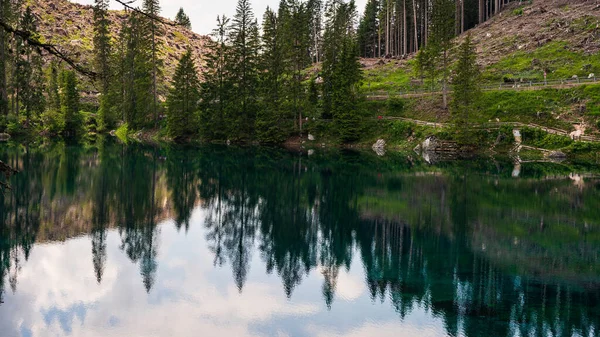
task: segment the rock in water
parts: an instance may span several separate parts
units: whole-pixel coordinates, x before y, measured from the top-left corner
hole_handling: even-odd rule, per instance
[[[548,156],[549,158],[554,159],[564,159],[568,156],[566,154],[560,151],[552,151]]]
[[[10,135],[7,133],[0,133],[0,141],[3,142],[8,141],[10,139]]]
[[[381,139],[380,139],[372,146],[373,150],[378,154],[376,155],[383,156],[385,153],[385,148],[386,144],[385,140]]]
[[[311,141],[315,141],[315,139],[314,135],[313,135],[309,133],[308,136],[308,140]]]

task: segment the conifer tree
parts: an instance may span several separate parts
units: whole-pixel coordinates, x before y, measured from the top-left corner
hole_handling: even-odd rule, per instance
[[[358,43],[361,56],[366,57],[377,57],[377,42],[378,22],[379,0],[369,0],[366,5],[364,14],[360,21],[357,34],[358,34]]]
[[[186,28],[191,30],[192,29],[191,22],[189,18],[182,8],[180,8],[176,15],[176,16],[174,21],[178,24]]]
[[[72,138],[81,136],[82,128],[82,117],[79,111],[79,90],[78,90],[76,77],[74,71],[63,71],[60,76],[61,84],[61,110],[64,120],[64,124],[63,135],[66,137],[72,137]]]
[[[358,46],[356,42],[356,35],[353,28],[356,12],[354,1],[345,3],[340,0],[331,0],[328,4],[326,12],[327,19],[324,40],[323,82],[323,114],[325,118],[333,117],[342,140],[348,142],[356,140],[360,129],[360,117],[357,105],[358,101],[358,84],[361,78],[360,64],[358,60]]]
[[[477,64],[477,55],[469,33],[463,43],[459,46],[458,55],[458,60],[455,66],[455,74],[453,80],[453,89],[452,112],[456,125],[461,134],[466,137],[469,131],[469,121],[476,107],[477,103],[481,96],[481,90],[479,85],[480,75],[480,70]]]
[[[101,118],[100,124],[105,128],[112,128],[116,125],[117,117],[114,110],[110,105],[112,100],[109,95],[111,85],[112,75],[110,66],[111,48],[111,41],[109,28],[110,22],[107,17],[108,5],[108,0],[96,0],[93,11],[94,17],[94,65],[95,71],[99,74],[100,82],[100,103],[99,114]]]
[[[44,109],[44,99],[43,95],[44,87],[44,79],[42,67],[43,62],[38,51],[27,43],[23,43],[20,47],[21,52],[18,56],[17,65],[17,85],[20,93],[19,98],[21,101],[21,106],[24,111],[26,119],[25,124],[28,128],[32,117],[38,118]],[[31,33],[34,38],[38,39],[37,27],[34,16],[30,7],[26,7],[20,22],[20,26],[25,30]]]
[[[7,73],[8,69],[9,43],[9,34],[3,30],[0,30],[0,116],[7,118],[9,112],[8,91]],[[12,12],[9,0],[0,0],[0,18],[8,19]]]
[[[163,34],[160,21],[156,19],[160,13],[160,9],[159,0],[143,0],[143,11],[151,17],[143,16],[145,27],[151,38],[151,65],[152,73],[151,71],[152,79],[152,109],[154,121],[154,126],[157,127],[158,119],[158,87],[161,74],[160,75],[162,62],[158,57],[159,43],[158,37]]]
[[[174,139],[183,139],[197,134],[198,130],[198,117],[197,117],[200,98],[200,82],[197,74],[197,70],[192,57],[191,49],[188,48],[181,58],[175,72],[172,83],[172,88],[167,100],[168,110],[167,119],[168,135]]]
[[[208,140],[216,140],[223,141],[227,139],[228,135],[226,123],[226,116],[233,89],[232,77],[230,73],[231,68],[230,64],[231,60],[230,56],[231,50],[229,43],[229,24],[230,20],[225,16],[217,17],[217,26],[212,33],[212,38],[207,47],[213,52],[205,54],[205,70],[203,73],[203,80],[201,94],[202,95],[200,123],[202,137]]]
[[[258,26],[251,8],[249,0],[239,0],[237,6],[235,15],[233,19],[230,32],[231,48],[231,72],[235,86],[234,89],[235,94],[232,98],[233,108],[229,110],[228,116],[229,134],[231,138],[239,140],[248,139],[253,135],[257,105],[256,90],[258,86],[258,54],[260,46],[258,31]]]
[[[276,13],[267,7],[263,17],[262,31],[263,31],[262,39],[260,67],[261,72],[260,93],[263,102],[257,114],[256,123],[256,136],[259,141],[265,143],[276,143],[284,140],[286,133],[285,121],[286,117],[282,108],[282,101],[286,98],[282,95],[283,77],[283,65],[282,50],[280,34],[280,27]]]
[[[429,57],[436,59],[438,55],[442,62],[440,71],[442,79],[443,103],[443,108],[447,109],[448,104],[447,99],[448,93],[447,86],[449,77],[450,57],[449,51],[452,47],[452,41],[455,31],[455,5],[453,0],[433,0],[433,4],[431,18],[431,33],[427,45]]]

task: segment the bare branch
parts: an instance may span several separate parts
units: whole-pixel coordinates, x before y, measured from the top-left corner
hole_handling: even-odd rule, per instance
[[[37,47],[46,51],[50,54],[55,56],[60,59],[64,61],[75,70],[80,73],[93,79],[97,78],[97,73],[91,70],[85,68],[79,65],[73,60],[66,55],[61,51],[53,44],[41,43],[31,32],[22,30],[16,29],[12,27],[2,20],[0,18],[0,25],[6,32],[11,33],[21,38],[26,41],[29,45]]]

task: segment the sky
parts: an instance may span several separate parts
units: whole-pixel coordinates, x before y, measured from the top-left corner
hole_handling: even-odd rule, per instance
[[[215,28],[217,16],[224,14],[229,17],[234,16],[237,0],[161,0],[160,3],[162,9],[161,16],[173,19],[180,7],[183,7],[186,14],[190,17],[193,31],[199,34],[205,35],[210,33]],[[276,9],[280,0],[250,0],[256,17],[260,23],[262,20],[262,16],[267,6]],[[367,0],[356,0],[358,12],[362,12]],[[122,5],[113,0],[110,0],[110,9],[123,9]],[[93,4],[94,0],[70,0],[76,2],[83,4]],[[136,0],[135,4],[141,7],[142,0]]]

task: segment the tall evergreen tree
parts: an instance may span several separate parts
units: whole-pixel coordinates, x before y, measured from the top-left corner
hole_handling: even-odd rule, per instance
[[[481,91],[479,83],[480,79],[480,70],[477,64],[477,55],[469,33],[464,41],[459,47],[458,56],[458,60],[455,66],[455,74],[453,80],[453,89],[452,112],[457,127],[461,135],[465,136],[462,140],[466,140],[466,136],[469,132],[469,121],[476,107],[476,105],[481,96]]]
[[[256,121],[256,135],[258,140],[265,143],[274,143],[281,142],[285,138],[287,130],[286,123],[286,117],[282,108],[282,101],[286,98],[282,93],[284,64],[282,54],[282,48],[280,34],[280,27],[276,13],[269,8],[264,12],[262,28],[263,33],[262,38],[260,67],[261,73],[260,94],[263,103],[258,111]]]
[[[167,100],[168,109],[167,120],[168,134],[175,139],[183,139],[197,134],[199,129],[198,124],[198,110],[200,98],[200,83],[192,55],[191,49],[188,48],[181,58],[175,72],[172,83],[172,88]]]
[[[213,52],[205,54],[205,71],[203,72],[202,95],[201,123],[200,124],[202,137],[209,140],[218,140],[223,141],[227,139],[228,135],[226,123],[226,116],[232,94],[232,87],[233,87],[230,64],[231,60],[230,56],[231,50],[229,43],[229,20],[226,16],[217,17],[217,26],[212,33],[212,38],[207,47]]]
[[[378,47],[377,43],[378,23],[379,0],[369,0],[366,5],[365,11],[361,20],[360,21],[357,34],[358,34],[358,43],[361,56],[366,57],[376,57]]]
[[[116,125],[117,117],[115,114],[115,110],[110,107],[111,100],[109,94],[111,87],[112,74],[110,66],[111,62],[110,58],[112,53],[111,46],[111,40],[109,28],[110,22],[107,15],[108,7],[108,0],[96,0],[93,11],[94,17],[94,65],[95,71],[99,74],[101,91],[99,114],[101,117],[101,125],[105,128],[112,128]]]
[[[21,52],[18,56],[17,67],[18,72],[16,78],[20,93],[19,98],[26,117],[25,125],[29,127],[32,117],[37,119],[44,109],[44,98],[43,94],[44,88],[44,79],[42,67],[43,61],[37,49],[25,42],[21,42],[23,43],[20,47]],[[25,30],[31,33],[32,38],[38,39],[37,27],[34,16],[30,7],[26,7],[20,22],[20,26]]]
[[[8,84],[7,79],[9,48],[9,34],[0,28],[0,116],[7,118],[9,112],[8,91]],[[0,0],[0,18],[8,19],[12,12],[9,0]]]
[[[429,37],[427,47],[431,58],[438,54],[441,59],[441,69],[443,100],[443,106],[445,110],[448,105],[448,88],[447,86],[449,77],[450,57],[449,51],[452,47],[455,30],[455,6],[453,0],[433,0],[433,4],[431,18],[431,36]]]
[[[151,38],[151,50],[152,82],[152,109],[154,121],[154,126],[157,127],[158,119],[158,89],[160,78],[160,74],[162,62],[158,57],[159,43],[158,37],[163,34],[160,21],[157,19],[160,13],[160,9],[159,0],[143,0],[143,10],[148,16],[143,16],[145,27]]]
[[[67,137],[72,137],[72,138],[81,136],[82,126],[83,121],[79,109],[79,90],[77,86],[77,80],[74,71],[65,71],[60,75],[61,87],[60,91],[61,95],[61,110],[64,120],[64,124],[63,135]]]
[[[231,46],[231,70],[235,86],[235,94],[232,102],[234,108],[230,109],[228,116],[228,123],[230,127],[230,137],[239,140],[248,139],[253,136],[257,105],[256,90],[258,86],[258,56],[260,45],[258,30],[258,26],[251,8],[249,0],[239,0],[237,5],[236,12],[232,22],[230,34]]]
[[[342,140],[347,142],[356,140],[360,129],[360,117],[358,109],[358,85],[361,79],[360,64],[358,58],[358,46],[356,42],[356,35],[353,27],[356,14],[355,4],[353,0],[348,3],[344,3],[340,0],[330,0],[327,6],[326,15],[327,22],[324,37],[323,85],[323,114],[325,118],[333,117]]]
[[[189,18],[182,8],[180,8],[176,15],[175,20],[176,23],[186,28],[191,30],[192,29],[191,22]]]

